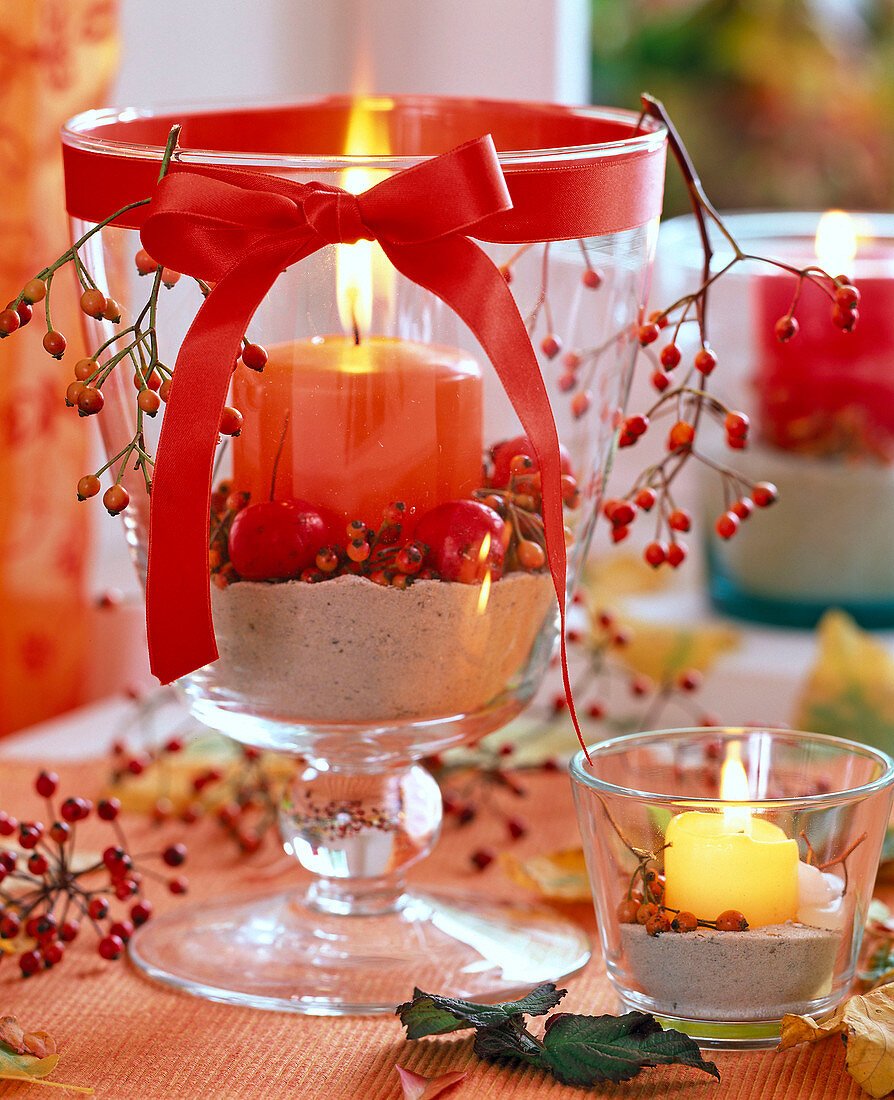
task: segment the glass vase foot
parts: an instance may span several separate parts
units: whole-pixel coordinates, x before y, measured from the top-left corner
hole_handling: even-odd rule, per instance
[[[560,981],[581,969],[591,956],[588,938],[579,928],[549,908],[502,902],[477,896],[406,892],[386,911],[352,915],[323,912],[299,892],[283,892],[266,898],[238,897],[207,905],[187,907],[153,920],[138,930],[129,947],[132,960],[148,977],[206,999],[256,1008],[316,1015],[362,1015],[393,1012],[397,1004],[412,999],[414,987],[464,999],[487,1001],[509,999],[544,981]]]

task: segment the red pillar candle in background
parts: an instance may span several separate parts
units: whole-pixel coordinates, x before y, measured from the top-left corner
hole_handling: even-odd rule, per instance
[[[758,434],[766,442],[781,449],[816,455],[867,455],[894,461],[894,242],[874,239],[858,242],[855,261],[845,262],[844,270],[860,289],[859,321],[852,332],[843,332],[831,322],[833,303],[828,294],[805,279],[795,313],[800,326],[797,336],[781,344],[774,334],[775,323],[789,312],[796,287],[796,278],[779,270],[763,269],[754,279],[756,340],[755,401]],[[776,257],[801,267],[817,263],[811,240],[791,241],[789,253],[777,246]],[[842,273],[821,258],[832,277]]]
[[[476,362],[462,351],[378,336],[355,341],[349,337],[325,336],[269,347],[269,360],[260,375],[240,367],[233,381],[233,403],[244,415],[242,435],[233,441],[233,489],[250,492],[252,503],[270,499],[300,498],[326,509],[345,522],[356,519],[378,528],[384,507],[394,500],[407,505],[407,530],[412,530],[414,518],[443,501],[470,496],[482,481],[482,428],[483,406],[481,372]]]

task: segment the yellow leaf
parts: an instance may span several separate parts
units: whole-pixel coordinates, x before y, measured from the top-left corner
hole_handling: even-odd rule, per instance
[[[824,615],[818,626],[818,651],[815,664],[807,678],[796,707],[793,723],[795,727],[838,736],[855,737],[885,751],[894,751],[894,659],[886,646],[862,630],[843,612],[834,609]]]
[[[727,627],[707,625],[672,626],[625,616],[622,624],[631,630],[630,640],[616,655],[635,672],[647,676],[657,683],[665,682],[685,670],[693,669],[706,672],[722,654],[737,647],[740,639],[737,632]]]
[[[809,1017],[788,1015],[783,1018],[781,1029],[782,1039],[777,1049],[782,1050],[802,1042],[816,1042],[838,1033],[844,1036],[847,1044],[846,1065],[851,1077],[870,1095],[877,1098],[887,1096],[894,1088],[894,986],[890,985],[874,989],[869,994],[852,996],[825,1022],[818,1024]]]
[[[16,1055],[0,1050],[0,1078],[7,1079],[37,1079],[48,1076],[55,1068],[59,1060],[59,1055],[55,1054],[40,1058],[25,1054]]]
[[[568,901],[591,901],[591,891],[582,849],[576,848],[551,853],[522,860],[510,853],[501,853],[500,860],[504,871],[513,882],[535,891],[545,899]]]
[[[785,1014],[780,1025],[781,1039],[776,1049],[780,1052],[805,1042],[818,1042],[830,1036],[841,1032],[844,1014],[844,1008],[842,1007],[824,1023],[818,1023],[811,1017],[792,1014]]]
[[[613,603],[626,597],[647,594],[659,591],[667,586],[666,574],[647,565],[640,557],[627,554],[612,554],[588,560],[581,579],[581,586],[587,596],[587,602],[591,607]]]
[[[127,775],[119,782],[108,786],[105,795],[117,797],[126,811],[136,813],[151,813],[160,798],[169,799],[176,814],[198,799],[210,810],[232,799],[235,778],[242,766],[240,751],[218,734],[210,734],[192,740],[182,752],[164,754],[137,776]],[[273,779],[286,782],[294,775],[295,767],[293,760],[280,754],[264,754],[262,761],[265,772]],[[197,795],[193,780],[212,768],[220,773],[220,780],[207,786]]]
[[[588,564],[582,583],[587,605],[593,618],[592,629],[593,645],[604,643],[604,632],[598,622],[598,616],[608,608],[614,608],[620,625],[631,634],[630,640],[615,656],[634,672],[647,676],[657,683],[665,682],[684,670],[694,669],[704,672],[724,653],[740,644],[740,634],[730,627],[706,624],[683,623],[644,618],[636,613],[654,593],[667,585],[663,575],[647,565],[639,558],[617,555]]]

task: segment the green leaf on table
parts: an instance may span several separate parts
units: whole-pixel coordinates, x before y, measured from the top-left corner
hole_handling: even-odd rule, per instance
[[[716,1064],[704,1060],[695,1041],[680,1032],[664,1029],[652,1015],[633,1011],[620,1016],[588,1016],[559,1012],[546,1017],[542,1040],[526,1029],[524,1015],[543,1015],[558,1004],[566,992],[547,982],[519,1000],[489,1006],[451,999],[414,990],[414,1000],[398,1007],[397,1014],[406,1028],[408,1038],[420,1038],[475,1027],[474,1053],[481,1059],[510,1066],[533,1066],[546,1071],[563,1084],[587,1088],[604,1081],[621,1082],[637,1076],[643,1068],[675,1064],[689,1066],[721,1079]]]
[[[868,960],[867,968],[858,975],[860,981],[873,986],[883,985],[894,982],[894,940],[889,939],[884,942],[873,952]]]
[[[568,1085],[589,1086],[602,1081],[621,1082],[636,1076],[642,1068],[673,1064],[683,1064],[707,1072],[719,1080],[720,1075],[715,1064],[704,1060],[696,1043],[688,1036],[673,1030],[665,1030],[649,1013],[629,1012],[620,1016],[586,1016],[563,1013],[549,1018],[543,1040],[542,1064],[561,1082]]]
[[[399,1005],[395,1011],[407,1031],[407,1038],[416,1039],[471,1028],[496,1027],[510,1019],[524,1014],[536,1016],[543,1015],[560,1002],[566,991],[557,989],[554,983],[543,983],[519,1000],[494,1004],[484,1004],[443,997],[414,989],[413,1000]]]
[[[541,1066],[542,1044],[523,1027],[518,1027],[511,1021],[503,1024],[477,1030],[473,1049],[476,1055],[484,1060],[496,1062],[525,1062],[532,1065]]]

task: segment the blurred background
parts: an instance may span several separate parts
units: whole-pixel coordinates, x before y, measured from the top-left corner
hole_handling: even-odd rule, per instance
[[[889,209],[894,181],[894,7],[889,0],[628,0],[592,0],[592,93],[595,101],[633,103],[642,89],[661,97],[688,146],[715,206],[721,209],[757,207],[808,210],[837,206],[859,210]],[[684,192],[672,172],[665,209],[667,216],[685,209]]]
[[[77,111],[108,104],[141,106],[233,98],[292,98],[348,92],[429,93],[598,103],[635,108],[644,89],[663,100],[689,147],[717,207],[890,209],[894,182],[892,114],[894,87],[894,7],[889,0],[425,0],[215,0],[28,0],[0,0],[0,283],[8,297],[66,245],[57,132],[63,120]],[[57,364],[27,340],[0,343],[0,736],[102,696],[148,686],[140,603],[118,522],[108,518],[96,502],[79,505],[73,492],[78,476],[97,466],[98,445],[61,401],[76,351]],[[684,212],[686,195],[670,170],[666,212]],[[64,326],[75,345],[77,322]]]

